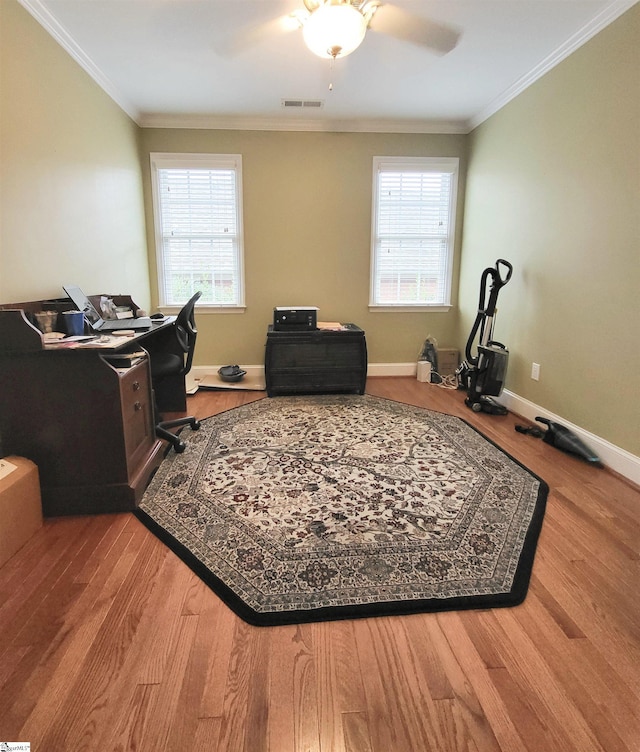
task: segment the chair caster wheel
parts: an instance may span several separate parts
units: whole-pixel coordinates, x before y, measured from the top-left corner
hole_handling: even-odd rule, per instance
[[[179,443],[174,444],[174,449],[177,454],[183,453],[184,452],[186,448],[186,444],[184,442],[180,441]]]
[[[201,422],[197,420],[192,423],[191,428],[194,432],[195,431],[199,430],[201,426]]]

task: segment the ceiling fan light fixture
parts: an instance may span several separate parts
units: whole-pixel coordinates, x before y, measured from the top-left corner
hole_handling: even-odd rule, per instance
[[[363,41],[367,28],[368,20],[359,10],[348,2],[334,2],[328,0],[313,11],[303,26],[303,37],[306,44],[313,53],[323,58],[330,58],[343,57],[354,51]]]

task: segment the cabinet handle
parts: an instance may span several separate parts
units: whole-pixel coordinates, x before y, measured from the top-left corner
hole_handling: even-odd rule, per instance
[[[137,401],[134,404],[134,411],[138,411],[142,410],[142,406],[141,402]]]
[[[140,384],[138,381],[134,381],[132,387],[133,385],[133,390],[134,392],[139,390],[140,388]]]

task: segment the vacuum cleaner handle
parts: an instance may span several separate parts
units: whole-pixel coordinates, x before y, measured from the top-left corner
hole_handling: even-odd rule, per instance
[[[472,350],[475,339],[479,331],[479,341],[481,345],[486,345],[491,338],[492,332],[492,323],[496,308],[499,291],[510,280],[513,270],[511,263],[503,259],[498,259],[494,267],[489,267],[484,270],[481,276],[479,301],[477,315],[466,344],[465,354],[468,362],[473,366],[478,366],[479,354],[474,355]],[[503,278],[500,266],[507,267]]]
[[[499,281],[499,288],[507,284],[512,276],[513,268],[511,263],[503,259],[498,259],[496,262],[496,267],[497,277]],[[506,275],[504,279],[500,271],[500,265],[507,267]],[[494,285],[495,283],[495,276],[494,278]]]

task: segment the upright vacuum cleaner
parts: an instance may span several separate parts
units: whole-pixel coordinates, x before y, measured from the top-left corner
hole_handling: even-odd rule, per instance
[[[506,346],[492,339],[497,300],[499,292],[510,280],[513,269],[511,263],[499,258],[494,267],[487,268],[482,272],[478,312],[467,342],[465,351],[466,359],[459,367],[456,372],[459,389],[466,389],[468,395],[464,403],[475,412],[483,412],[495,415],[506,415],[508,410],[490,398],[501,394],[506,376],[509,354]],[[479,333],[479,342],[476,355],[473,354],[474,343]]]

